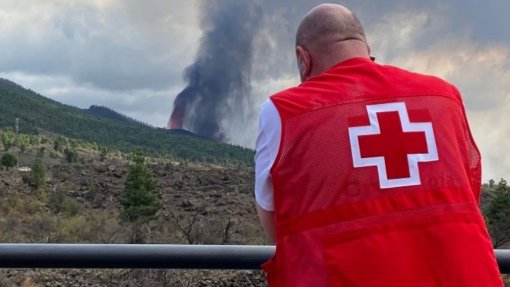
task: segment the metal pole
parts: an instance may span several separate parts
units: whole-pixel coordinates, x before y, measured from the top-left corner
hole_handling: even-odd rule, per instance
[[[504,274],[510,274],[510,249],[495,249],[495,253],[497,258],[499,268],[501,273]]]
[[[0,268],[135,268],[158,269],[259,269],[261,264],[270,258],[274,254],[275,246],[232,245],[165,245],[149,244],[145,245],[125,244],[0,244]],[[499,249],[495,251],[501,273],[510,275],[510,249]]]
[[[273,255],[275,246],[209,245],[165,245],[149,244],[145,245],[125,244],[0,244],[0,268],[123,268],[172,269],[259,269],[261,264]]]

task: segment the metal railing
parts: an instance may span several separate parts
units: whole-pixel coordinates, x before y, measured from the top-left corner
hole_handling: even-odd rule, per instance
[[[274,246],[232,245],[188,245],[146,244],[142,245],[128,244],[0,244],[0,268],[133,268],[156,269],[259,269],[261,264],[270,258],[274,253]],[[510,249],[495,249],[501,274],[510,274]]]

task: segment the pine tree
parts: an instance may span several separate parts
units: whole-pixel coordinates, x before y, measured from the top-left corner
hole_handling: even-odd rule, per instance
[[[38,152],[34,161],[31,171],[31,180],[33,185],[38,189],[42,187],[45,183],[45,170],[43,165],[44,149],[45,148],[41,148]]]
[[[124,192],[120,199],[123,208],[121,212],[121,219],[132,224],[132,243],[143,243],[141,231],[141,227],[157,217],[159,212],[162,208],[162,203],[159,194],[159,186],[154,174],[148,167],[145,161],[145,158],[141,150],[137,150],[133,155],[133,163],[129,168],[127,178],[125,184]]]
[[[100,149],[100,161],[102,162],[107,159],[109,153],[109,149],[107,147],[103,146],[101,146]]]
[[[65,158],[68,163],[74,163],[78,162],[79,158],[77,150],[74,148],[68,148],[66,147],[64,151]]]

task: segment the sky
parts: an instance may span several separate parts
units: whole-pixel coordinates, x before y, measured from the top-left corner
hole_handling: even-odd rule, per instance
[[[226,7],[230,0],[24,0],[0,0],[0,76],[62,103],[84,108],[94,105],[103,105],[157,127],[165,127],[172,111],[175,98],[187,85],[185,70],[194,63],[211,25],[211,15]],[[473,134],[483,156],[483,180],[510,178],[510,154],[507,150],[510,130],[510,21],[506,14],[510,9],[510,1],[502,0],[476,1],[472,0],[428,1],[413,0],[361,1],[341,1],[356,13],[364,25],[372,52],[379,63],[395,65],[417,72],[436,75],[456,85],[462,93]],[[245,9],[252,9],[257,27],[254,31],[252,44],[248,75],[249,83],[243,109],[231,109],[222,118],[220,124],[227,142],[253,148],[256,137],[258,108],[267,97],[280,90],[299,83],[293,47],[295,29],[305,13],[320,2],[302,0],[286,1],[255,0]]]

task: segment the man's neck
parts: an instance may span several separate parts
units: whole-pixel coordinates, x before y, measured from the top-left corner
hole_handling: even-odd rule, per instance
[[[322,57],[317,57],[310,75],[311,77],[316,76],[328,70],[332,67],[340,63],[353,58],[365,58],[370,59],[368,47],[364,42],[357,40],[350,41],[344,41],[335,43],[324,53]]]

